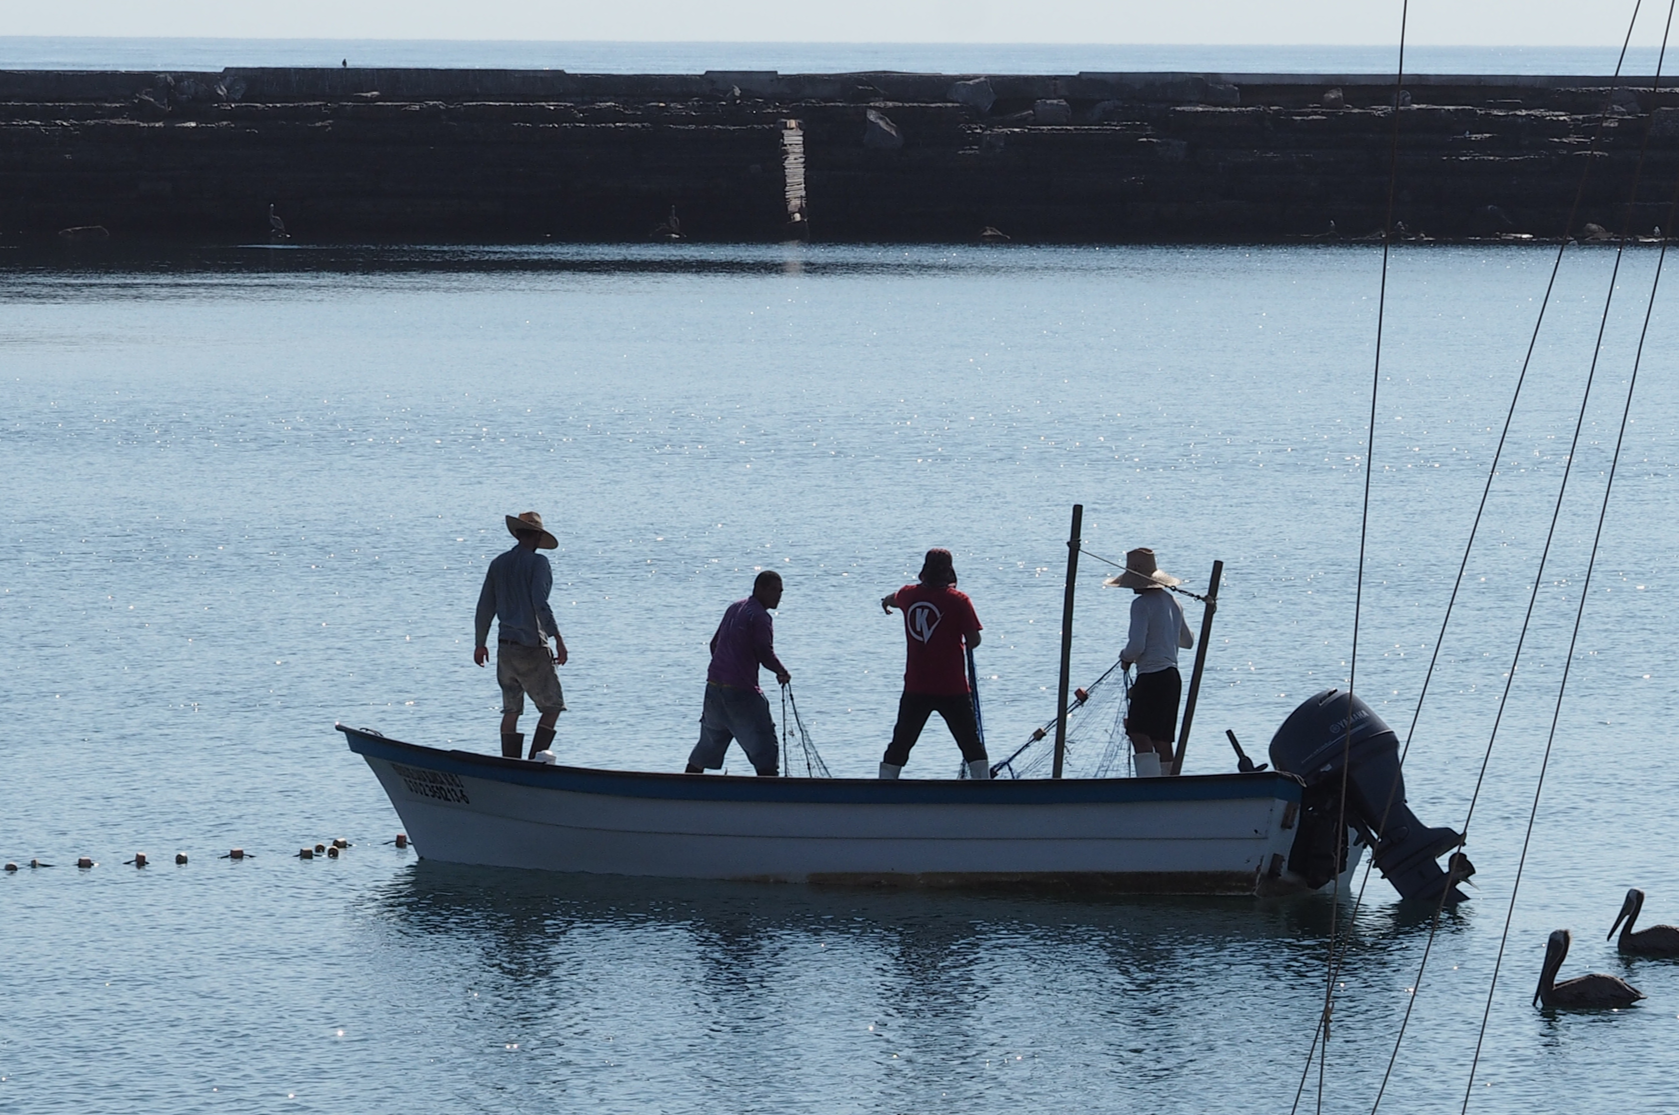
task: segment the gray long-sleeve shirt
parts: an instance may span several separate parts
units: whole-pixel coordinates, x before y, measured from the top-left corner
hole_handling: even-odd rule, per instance
[[[552,567],[546,557],[515,543],[513,548],[493,558],[487,571],[475,613],[475,645],[486,646],[492,618],[500,620],[498,636],[503,641],[537,647],[559,634],[548,600],[552,585]]]
[[[1124,661],[1136,663],[1139,675],[1177,667],[1177,650],[1194,647],[1193,637],[1176,602],[1165,589],[1155,588],[1137,594],[1131,604],[1128,642],[1122,652]]]

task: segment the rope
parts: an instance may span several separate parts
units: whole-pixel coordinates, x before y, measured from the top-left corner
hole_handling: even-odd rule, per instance
[[[1349,714],[1345,733],[1335,834],[1338,844],[1345,834],[1351,743],[1354,719],[1351,713],[1356,691],[1356,672],[1361,628],[1363,583],[1366,560],[1371,487],[1380,377],[1380,364],[1385,325],[1385,298],[1389,270],[1394,212],[1397,190],[1398,158],[1406,35],[1408,23],[1408,0],[1403,0],[1393,105],[1393,125],[1390,149],[1390,176],[1382,245],[1382,261],[1368,423],[1368,429],[1348,685]],[[1319,1069],[1316,1109],[1322,1111],[1336,976],[1339,968],[1336,951],[1339,935],[1339,912],[1343,873],[1337,858],[1332,896],[1329,943],[1323,1008],[1320,1017],[1321,1044],[1317,1058]]]
[[[1490,757],[1504,714],[1535,609],[1538,594],[1543,582],[1545,569],[1569,483],[1600,356],[1608,316],[1613,301],[1616,279],[1623,256],[1627,235],[1622,236],[1600,320],[1600,326],[1577,417],[1577,422],[1543,550],[1511,665],[1506,677],[1497,712],[1462,830],[1466,842],[1469,830],[1490,761]],[[1418,972],[1389,1063],[1372,1109],[1373,1115],[1379,1105],[1396,1064],[1399,1050],[1405,1035],[1431,952],[1448,888],[1442,895],[1431,922],[1429,938],[1419,965]],[[1629,196],[1627,219],[1630,232],[1631,207],[1636,198],[1648,141],[1648,127],[1632,180]],[[1502,960],[1515,898],[1513,889],[1510,908],[1495,967],[1493,982],[1494,987]],[[1658,58],[1656,82],[1659,87],[1661,66],[1664,59],[1667,34],[1664,30],[1662,54]],[[1485,1014],[1473,1064],[1478,1062],[1480,1044],[1484,1039],[1487,1016]],[[1544,767],[1548,762],[1551,747],[1548,742],[1540,773],[1540,788],[1543,783]],[[1521,866],[1525,861],[1527,844],[1524,838],[1523,858],[1519,864],[1516,885],[1519,889]],[[1627,35],[1628,44],[1638,13],[1638,5],[1636,5]],[[1489,1016],[1493,986],[1489,986],[1488,1000],[1486,1010]],[[1671,0],[1668,23],[1670,29],[1674,6]],[[1538,792],[1537,788],[1533,809],[1537,810]],[[1466,1093],[1464,1104],[1466,1110],[1469,1097]],[[1530,838],[1532,822],[1530,818],[1528,834]],[[1567,675],[1565,665],[1564,684]],[[1623,44],[1623,59],[1626,48]]]
[[[790,683],[785,683],[781,686],[782,702],[783,753],[788,756],[788,769],[791,770],[791,759],[790,734],[796,734],[802,752],[807,778],[831,778],[831,774],[819,754],[799,714]],[[789,723],[789,708],[791,712],[791,727]]]
[[[1563,254],[1568,245],[1601,140],[1642,0],[1635,0],[1635,6],[1612,79],[1611,88],[1593,133],[1576,192],[1551,271],[1495,452],[1488,469],[1487,477],[1433,651],[1399,758],[1399,769],[1383,809],[1381,829],[1385,830],[1387,819],[1396,800],[1399,782],[1437,664],[1449,623],[1462,586],[1468,563],[1490,495],[1490,491],[1513,421],[1514,415],[1559,272]],[[1374,866],[1373,856],[1367,864],[1349,916],[1355,921],[1362,904]],[[1320,1017],[1295,1101],[1297,1106],[1323,1027]],[[1424,965],[1438,925],[1440,909],[1437,909],[1425,953]],[[1398,1036],[1401,1042],[1411,1010],[1409,1005]],[[1384,1091],[1395,1061],[1391,1060],[1382,1085]],[[1420,986],[1421,970],[1414,986]],[[1375,1104],[1379,1106],[1381,1095],[1380,1091]],[[1409,1003],[1416,1002],[1414,993]],[[1393,1057],[1397,1057],[1397,1043]],[[1337,974],[1344,960],[1337,967]]]
[[[1206,603],[1208,599],[1206,595],[1196,593],[1178,586],[1160,583],[1159,587],[1165,588],[1174,593]],[[1079,548],[1080,552],[1103,563],[1126,571],[1129,567],[1122,563],[1111,560],[1094,553],[1081,544]]]
[[[1536,785],[1489,990],[1461,1109],[1467,1111],[1490,1016],[1491,1006],[1501,968],[1538,809],[1572,665],[1624,440],[1643,354],[1669,241],[1664,235],[1635,355],[1624,407],[1581,592]],[[1631,231],[1638,180],[1655,115],[1653,106],[1627,206],[1625,223],[1617,250],[1616,272]],[[1676,6],[1675,0],[1671,0],[1652,90],[1658,93],[1661,71]],[[1668,219],[1669,229],[1679,208],[1679,180],[1676,181]],[[1600,347],[1613,291],[1613,276],[1597,342]],[[1585,415],[1582,401],[1581,424]],[[1597,356],[1594,350],[1594,372]]]

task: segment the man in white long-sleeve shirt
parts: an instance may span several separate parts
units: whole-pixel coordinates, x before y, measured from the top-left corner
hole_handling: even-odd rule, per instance
[[[1171,774],[1181,680],[1177,667],[1178,649],[1190,649],[1195,643],[1180,608],[1166,588],[1182,582],[1158,569],[1152,548],[1137,548],[1128,552],[1125,572],[1104,582],[1112,586],[1132,588],[1136,594],[1131,606],[1128,640],[1121,654],[1122,670],[1136,664],[1139,676],[1129,689],[1129,709],[1124,726],[1133,744],[1136,770],[1139,777]]]

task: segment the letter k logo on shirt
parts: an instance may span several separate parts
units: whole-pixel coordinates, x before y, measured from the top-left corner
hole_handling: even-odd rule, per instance
[[[942,617],[938,608],[929,602],[921,601],[912,605],[906,618],[909,635],[925,644],[930,640]]]

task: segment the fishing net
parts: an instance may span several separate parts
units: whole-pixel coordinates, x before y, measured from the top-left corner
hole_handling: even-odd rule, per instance
[[[1072,777],[1122,777],[1129,772],[1132,750],[1124,730],[1124,717],[1128,705],[1129,679],[1117,660],[1092,684],[1075,690],[1069,703],[1063,774]],[[1026,741],[1005,758],[991,765],[993,779],[1047,777],[1053,768],[1055,716],[1031,732]],[[965,764],[957,777],[967,777]]]
[[[786,776],[797,777],[796,769],[802,765],[804,777],[817,778],[832,778],[799,714],[790,684],[784,684],[781,688],[782,702],[782,751]]]

